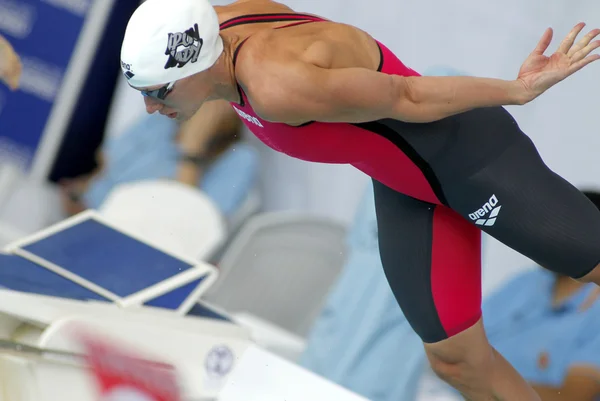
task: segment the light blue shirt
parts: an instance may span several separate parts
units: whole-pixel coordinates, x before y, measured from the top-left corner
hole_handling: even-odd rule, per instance
[[[153,114],[145,116],[120,136],[108,138],[103,148],[106,161],[105,170],[93,181],[84,198],[87,207],[98,209],[113,188],[119,184],[149,179],[175,178],[180,153],[174,140],[178,127],[176,123],[162,116]],[[236,143],[222,155],[205,173],[197,186],[212,200],[225,216],[231,215],[241,205],[251,189],[256,183],[258,171],[258,153],[250,146],[244,143]]]
[[[303,366],[373,401],[412,401],[415,397],[419,378],[423,369],[424,355],[422,343],[404,317],[394,297],[383,272],[378,250],[377,229],[372,185],[369,186],[348,236],[350,253],[347,262],[338,280],[331,291],[321,315],[317,320],[308,339],[307,347],[300,361]]]
[[[600,301],[583,312],[578,309],[593,289],[594,284],[587,284],[558,307],[552,307],[553,286],[555,281],[552,273],[539,268],[521,274],[490,296],[483,305],[484,322],[490,342],[515,368],[528,382],[556,387],[560,387],[570,367],[581,365],[592,365],[600,369]]]

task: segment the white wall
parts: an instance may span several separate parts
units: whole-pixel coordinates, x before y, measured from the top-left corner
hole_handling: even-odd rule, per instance
[[[596,0],[513,0],[493,1],[467,0],[453,1],[431,0],[372,0],[368,2],[355,0],[285,0],[284,2],[297,10],[318,14],[337,21],[353,24],[367,31],[385,44],[410,66],[421,72],[435,65],[448,65],[475,75],[510,79],[515,77],[522,62],[536,44],[545,28],[551,25],[555,30],[554,50],[558,41],[580,20],[588,22],[589,27],[600,26],[600,3]],[[594,118],[600,106],[600,62],[558,86],[530,105],[510,108],[524,130],[533,138],[546,162],[558,173],[577,185],[600,185],[600,168],[596,162],[596,155],[600,147],[600,135]],[[304,163],[263,148],[263,177],[262,190],[268,210],[287,209],[311,211],[349,221],[367,182],[366,178],[349,167]],[[485,239],[485,289],[530,262],[492,240]],[[226,4],[228,0],[215,0],[214,4]]]

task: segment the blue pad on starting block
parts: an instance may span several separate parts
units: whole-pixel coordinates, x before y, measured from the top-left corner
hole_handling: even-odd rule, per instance
[[[216,278],[216,270],[212,266],[173,255],[122,231],[106,222],[93,211],[87,211],[9,246],[8,251],[17,258],[0,259],[0,280],[6,273],[7,288],[18,286],[20,290],[48,295],[55,294],[65,297],[109,300],[120,304],[125,307],[132,305],[146,305],[176,310],[183,314],[187,313],[202,294]],[[25,266],[31,275],[27,281],[14,273],[18,266]],[[44,290],[45,283],[53,287]]]

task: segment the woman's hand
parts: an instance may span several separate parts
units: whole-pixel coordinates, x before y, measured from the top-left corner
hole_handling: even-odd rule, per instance
[[[523,63],[519,72],[518,79],[526,89],[529,101],[534,99],[553,86],[591,63],[600,59],[600,54],[589,54],[600,46],[600,41],[593,41],[600,33],[600,29],[593,29],[575,45],[575,40],[584,27],[584,23],[577,24],[562,42],[556,52],[549,56],[544,55],[552,40],[553,32],[550,28],[546,30],[536,48]]]

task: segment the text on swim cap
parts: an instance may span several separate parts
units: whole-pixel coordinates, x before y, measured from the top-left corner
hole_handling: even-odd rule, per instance
[[[127,70],[124,73],[125,76],[128,80],[134,77],[135,75],[131,70],[131,65],[121,61],[121,65],[123,70]]]
[[[198,24],[194,24],[194,26],[184,32],[170,33],[168,35],[168,43],[165,52],[169,57],[163,69],[167,69],[175,67],[180,68],[191,62],[191,63],[195,63],[199,56],[203,43],[203,41],[199,34]]]

